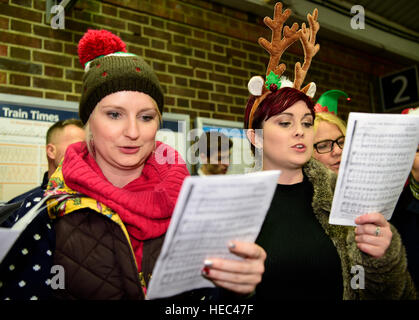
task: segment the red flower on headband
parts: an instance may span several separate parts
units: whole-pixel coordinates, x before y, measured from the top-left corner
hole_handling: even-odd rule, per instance
[[[314,110],[316,113],[321,112],[328,112],[334,114],[336,113],[333,111],[329,111],[327,106],[322,106],[318,103],[314,106]]]

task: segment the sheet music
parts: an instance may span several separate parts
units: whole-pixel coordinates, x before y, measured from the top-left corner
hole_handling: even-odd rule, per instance
[[[147,299],[151,299],[167,297],[197,288],[208,287],[214,287],[213,283],[203,277],[200,272],[204,266],[204,260],[209,257],[241,259],[229,252],[228,243],[232,240],[236,240],[254,242],[259,232],[268,210],[276,187],[280,171],[266,171],[242,175],[227,175],[200,177],[189,177],[184,181],[160,255],[156,263],[147,291]]]
[[[354,221],[356,217],[369,212],[381,212],[387,220],[391,218],[392,214],[411,170],[419,141],[419,116],[399,114],[382,114],[350,113],[348,121],[347,133],[330,216],[329,223],[334,224],[355,226]]]

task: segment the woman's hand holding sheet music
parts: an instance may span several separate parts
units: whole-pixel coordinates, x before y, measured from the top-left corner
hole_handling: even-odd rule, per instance
[[[264,262],[266,258],[266,253],[264,249],[257,244],[248,242],[234,241],[230,243],[229,248],[230,252],[238,256],[244,258],[239,260],[214,258],[207,259],[204,263],[205,266],[202,271],[204,276],[218,286],[235,292],[241,294],[249,294],[253,292],[261,280],[264,269]]]
[[[390,245],[392,237],[392,233],[389,222],[387,221],[381,213],[370,213],[359,216],[355,219],[355,223],[358,225],[355,229],[355,241],[357,242],[357,246],[361,251],[370,255],[376,258],[381,258],[386,252],[386,251]]]

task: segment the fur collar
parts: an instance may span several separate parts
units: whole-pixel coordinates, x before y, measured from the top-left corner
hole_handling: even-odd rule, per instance
[[[354,228],[349,226],[332,225],[328,223],[337,178],[336,174],[331,171],[318,161],[312,158],[303,168],[305,174],[313,186],[314,191],[312,203],[313,211],[316,217],[325,231],[332,241],[336,248],[341,260],[343,283],[343,299],[347,300],[360,299],[375,299],[379,298],[394,299],[411,299],[416,297],[415,289],[411,278],[407,271],[405,251],[402,245],[400,236],[395,228],[391,226],[393,236],[391,244],[383,258],[376,259],[360,251],[356,246]],[[367,270],[365,282],[366,289],[353,289],[351,284],[353,275],[352,268],[358,265],[362,266]]]
[[[328,214],[330,211],[334,193],[334,189],[336,181],[336,174],[327,168],[321,163],[312,157],[309,162],[303,168],[304,172],[312,184],[314,188],[314,192],[313,201],[312,205],[315,212],[322,210],[326,211]]]

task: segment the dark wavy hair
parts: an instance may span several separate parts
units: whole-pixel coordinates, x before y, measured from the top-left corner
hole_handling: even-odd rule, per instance
[[[299,101],[305,102],[312,115],[314,120],[315,116],[314,107],[314,103],[311,98],[301,91],[294,88],[284,87],[277,91],[268,95],[258,107],[254,114],[252,124],[252,129],[261,129],[263,120],[267,120],[271,117],[283,112],[290,107]],[[245,112],[244,123],[244,128],[249,129],[249,120],[250,112],[256,98],[255,96],[250,96],[247,103]]]

